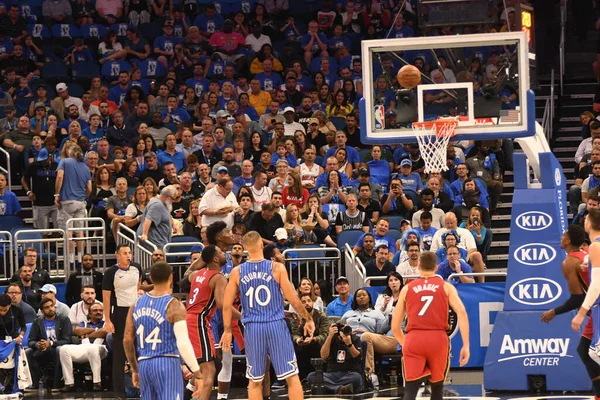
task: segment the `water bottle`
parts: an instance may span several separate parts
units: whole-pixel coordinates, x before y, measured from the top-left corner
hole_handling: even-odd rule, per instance
[[[379,388],[379,383],[378,376],[375,374],[371,374],[370,376],[371,382],[375,390],[378,390]]]
[[[398,384],[397,379],[397,370],[395,365],[393,365],[391,366],[390,377],[390,386],[393,387],[397,387]]]

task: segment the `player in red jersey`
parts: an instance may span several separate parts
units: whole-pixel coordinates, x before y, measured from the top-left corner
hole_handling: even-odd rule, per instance
[[[188,277],[191,286],[187,304],[187,325],[190,339],[202,373],[202,391],[199,398],[209,400],[216,372],[214,361],[215,353],[214,340],[210,324],[212,318],[217,308],[222,309],[224,292],[227,285],[227,279],[221,273],[221,268],[226,262],[225,254],[219,247],[211,245],[204,248],[201,255],[206,267],[193,273]],[[234,309],[234,319],[237,313],[237,318],[241,317],[238,311]]]
[[[405,382],[404,400],[414,400],[423,380],[428,379],[431,384],[431,400],[443,400],[443,386],[450,364],[450,343],[447,333],[448,325],[449,305],[456,312],[463,345],[460,351],[460,366],[464,366],[468,361],[470,356],[469,343],[469,325],[466,310],[454,286],[435,274],[436,266],[436,254],[427,250],[421,254],[419,262],[420,278],[414,280],[403,288],[393,314],[392,323],[392,330],[395,337],[402,346],[403,352],[403,371]],[[407,314],[406,336],[402,330],[401,324]]]

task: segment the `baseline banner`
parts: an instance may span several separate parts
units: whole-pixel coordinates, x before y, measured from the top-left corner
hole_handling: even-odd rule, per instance
[[[460,284],[456,285],[459,296],[465,306],[469,321],[470,331],[470,359],[466,367],[483,367],[497,313],[503,310],[503,303],[506,284],[502,283],[490,283]],[[452,333],[451,344],[451,367],[459,367],[459,356],[462,345],[462,340],[459,330],[457,329]]]

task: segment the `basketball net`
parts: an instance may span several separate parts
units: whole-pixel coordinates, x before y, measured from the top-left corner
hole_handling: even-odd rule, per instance
[[[439,119],[435,121],[421,122],[415,122],[411,125],[418,141],[421,156],[425,164],[424,171],[427,175],[432,172],[440,172],[448,170],[447,161],[447,149],[449,141],[454,135],[454,131],[459,122],[455,119]]]

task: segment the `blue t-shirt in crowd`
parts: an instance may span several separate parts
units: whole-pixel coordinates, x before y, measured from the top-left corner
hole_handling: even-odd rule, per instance
[[[202,14],[197,16],[194,21],[194,25],[198,27],[201,31],[206,32],[212,33],[222,30],[224,20],[222,16],[218,14],[216,14],[212,17],[209,18],[206,14]]]
[[[98,127],[95,134],[91,132],[90,128],[88,127],[82,131],[82,135],[88,138],[90,143],[90,150],[94,150],[97,148],[97,144],[101,138],[102,139],[105,135],[104,130],[100,127]]]
[[[169,52],[173,52],[174,50],[175,45],[181,43],[181,39],[174,36],[160,36],[154,40],[153,47],[153,48],[157,48],[160,50]]]
[[[60,192],[60,201],[84,201],[86,197],[86,191],[88,182],[91,182],[91,174],[89,169],[85,162],[79,162],[78,160],[71,158],[65,158],[60,160],[57,170],[60,171],[64,171],[64,177]]]
[[[432,241],[432,239],[434,235],[437,230],[438,229],[432,226],[427,230],[423,230],[420,226],[416,228],[413,228],[420,234],[422,242],[423,242],[424,246],[424,250],[429,251]]]
[[[188,122],[191,118],[189,114],[185,109],[181,108],[175,108],[170,114],[170,119],[169,123],[174,123],[176,124]],[[169,112],[168,109],[166,109],[161,112],[161,118],[163,121]]]
[[[59,123],[58,128],[63,129],[65,129],[68,133],[69,127],[69,125],[75,120],[68,119],[66,119]],[[85,121],[81,119],[77,119],[76,121],[80,124],[82,130],[83,130],[89,127],[89,124]]]
[[[382,236],[378,235],[374,232],[368,232],[373,235],[375,240],[375,248],[383,244],[387,245],[390,252],[395,253],[396,251],[396,243],[394,239],[389,236]],[[363,248],[363,244],[364,236],[368,233],[363,233],[357,241],[356,246],[362,249]]]
[[[327,305],[326,312],[327,316],[335,316],[342,317],[347,311],[352,310],[351,305],[353,301],[353,295],[350,295],[346,303],[347,304],[343,304],[339,297],[338,297]]]
[[[288,163],[290,168],[296,168],[297,164],[297,160],[295,156],[291,154],[288,154],[285,159]],[[272,155],[272,158],[271,165],[276,165],[277,162],[281,157],[276,153]]]
[[[208,79],[204,78],[198,79],[194,78],[190,78],[185,81],[186,86],[189,87],[193,88],[197,97],[201,97],[204,93],[208,92],[209,84],[210,83]]]
[[[267,75],[264,71],[255,75],[255,79],[259,80],[261,84],[261,89],[267,91],[275,90],[279,88],[283,83],[281,76],[276,72],[272,72]]]
[[[234,187],[233,191],[236,196],[242,186],[246,186],[251,187],[254,183],[254,179],[253,177],[249,178],[244,178],[243,176],[239,176],[233,180]]]
[[[347,161],[352,164],[361,162],[360,157],[358,152],[354,147],[346,146],[345,146],[347,157]],[[337,146],[336,146],[329,149],[328,150],[325,157],[324,158],[322,165],[324,168],[326,165],[326,161],[328,157],[335,156],[335,154],[338,148]]]
[[[407,176],[400,174],[398,176],[402,183],[403,189],[409,189],[415,192],[422,190],[424,187],[420,175],[416,172],[412,172]]]
[[[55,341],[57,340],[56,331],[56,319],[50,320],[50,321],[44,318],[44,322],[45,334],[47,340]]]
[[[447,280],[449,276],[456,272],[449,266],[449,262],[450,261],[446,260],[439,264],[436,274],[441,276],[445,280]],[[461,267],[461,271],[466,274],[472,273],[472,269],[468,263],[460,259],[459,258],[459,262]],[[455,285],[461,282],[458,277],[454,277],[450,282]]]
[[[120,85],[117,85],[111,88],[109,92],[109,100],[115,102],[119,107],[123,104],[127,91],[131,88],[131,84],[128,84],[126,88],[122,89]]]
[[[0,215],[15,215],[21,211],[21,206],[16,195],[11,191],[5,189],[4,195],[0,195]]]
[[[172,155],[164,151],[160,151],[157,155],[158,162],[161,167],[168,162],[173,162],[175,165],[177,171],[179,171],[184,168],[185,168],[186,164],[186,156],[182,153],[177,151]]]

